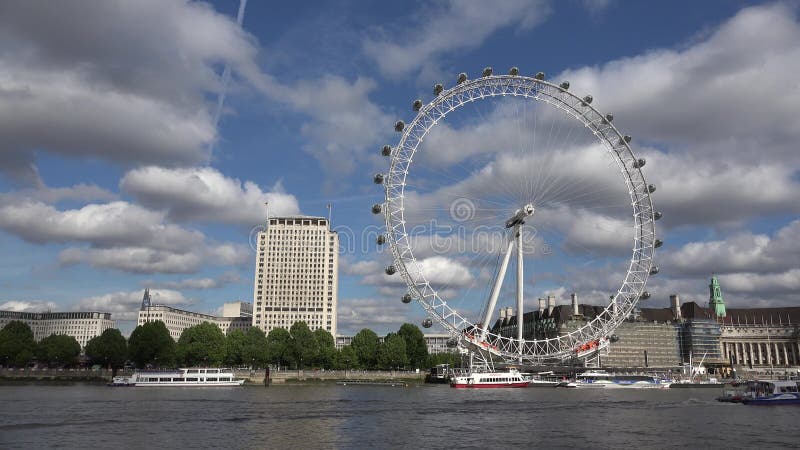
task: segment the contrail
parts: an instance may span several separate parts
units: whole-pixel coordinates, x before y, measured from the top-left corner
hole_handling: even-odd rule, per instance
[[[230,79],[231,73],[230,64],[226,62],[221,78],[222,84],[217,103],[213,121],[214,128],[216,129],[218,125],[222,111],[227,89]],[[240,0],[240,3],[237,16],[237,21],[240,27],[242,27],[247,0]]]

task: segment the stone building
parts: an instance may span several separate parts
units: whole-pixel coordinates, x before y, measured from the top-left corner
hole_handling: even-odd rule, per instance
[[[115,322],[111,320],[111,313],[99,312],[50,312],[38,313],[34,312],[0,311],[0,330],[12,321],[20,321],[26,323],[31,329],[37,342],[51,335],[67,335],[76,339],[83,349],[90,339],[103,333],[106,329],[113,328]]]
[[[185,329],[206,322],[211,323],[219,327],[226,336],[232,331],[238,329],[246,332],[252,325],[251,311],[253,306],[246,302],[233,302],[224,304],[222,313],[239,314],[231,317],[222,317],[179,309],[165,305],[152,305],[148,289],[146,289],[138,316],[137,325],[142,325],[149,322],[160,321],[164,323],[173,339],[177,341]]]

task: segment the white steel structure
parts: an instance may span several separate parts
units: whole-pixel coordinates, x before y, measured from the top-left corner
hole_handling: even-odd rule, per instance
[[[459,74],[456,85],[449,89],[436,84],[433,99],[426,105],[419,99],[412,105],[417,115],[408,125],[399,120],[394,127],[402,136],[395,147],[384,146],[382,153],[392,160],[387,174],[375,174],[374,181],[384,187],[385,201],[372,206],[372,213],[384,215],[386,234],[378,237],[378,244],[389,243],[394,263],[385,269],[388,275],[399,274],[409,289],[403,303],[414,300],[462,346],[489,366],[495,361],[539,363],[589,357],[609,343],[612,332],[632,311],[640,299],[650,297],[645,288],[648,277],[659,270],[653,263],[654,251],[662,242],[656,239],[654,222],[662,216],[653,209],[650,195],[656,188],[645,181],[642,171],[645,161],[636,157],[629,144],[632,138],[622,134],[612,123],[614,115],[601,113],[591,105],[592,97],[571,94],[568,81],[558,84],[547,82],[541,72],[532,77],[520,75],[518,69],[512,68],[507,75],[492,75],[492,68],[486,68],[480,78],[470,81],[465,74]],[[503,229],[490,293],[485,297],[482,312],[472,318],[458,311],[452,299],[446,299],[446,289],[437,289],[430,263],[415,258],[415,236],[410,236],[410,223],[416,223],[410,211],[427,213],[433,194],[464,192],[474,182],[475,174],[499,172],[505,160],[499,158],[469,173],[472,178],[456,179],[452,185],[434,189],[427,187],[438,179],[452,178],[450,172],[439,176],[451,148],[437,147],[424,151],[423,141],[450,113],[486,102],[513,101],[526,139],[514,155],[517,167],[532,152],[565,136],[557,127],[582,133],[609,166],[617,170],[630,197],[616,199],[629,219],[623,231],[633,237],[627,270],[610,304],[603,313],[570,334],[536,339],[525,339],[520,325],[516,337],[503,337],[491,332],[493,313],[502,294],[504,276],[516,247],[516,305],[517,323],[522,324],[525,246],[521,234],[538,221],[549,221],[563,206],[547,199],[558,197],[553,191],[568,189],[571,173],[559,180],[554,173],[559,156],[547,155],[528,170],[519,170],[519,180],[496,176],[493,184],[511,187],[513,191],[504,204],[497,195],[483,201],[486,214],[473,219],[482,226],[490,225]],[[472,124],[478,138],[459,140],[451,138],[456,150],[481,156],[472,146],[480,138],[481,124]],[[481,202],[480,193],[463,194],[471,207]],[[508,139],[509,133],[496,133],[494,139]],[[577,193],[571,197],[595,194],[589,188],[587,193]],[[459,212],[451,203],[450,216]],[[434,174],[421,182],[420,174]],[[544,128],[540,123],[545,118],[550,120]],[[541,129],[550,127],[549,136]],[[596,191],[605,189],[599,182]],[[431,326],[430,318],[422,326]],[[585,170],[591,177],[596,172]],[[537,125],[540,130],[537,144]]]
[[[311,330],[324,329],[336,336],[337,329],[338,253],[338,234],[330,229],[328,219],[322,217],[302,216],[270,217],[268,229],[258,233],[252,325],[260,328],[267,334],[274,328],[289,329],[296,321],[305,321]]]

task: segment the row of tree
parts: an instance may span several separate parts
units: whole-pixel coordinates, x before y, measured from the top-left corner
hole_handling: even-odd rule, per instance
[[[139,367],[210,366],[238,366],[261,367],[274,366],[295,368],[346,369],[404,369],[426,368],[439,363],[455,363],[456,356],[451,354],[429,355],[423,333],[413,324],[403,324],[397,333],[389,333],[382,342],[373,330],[363,329],[353,337],[351,344],[337,351],[334,338],[327,330],[319,329],[312,332],[305,322],[296,322],[289,330],[278,328],[265,335],[258,327],[251,327],[246,331],[234,330],[226,337],[216,325],[207,322],[185,329],[176,344],[163,322],[157,321],[137,326],[127,341],[117,329],[108,329],[87,343],[85,353],[91,363],[110,368],[121,368],[128,360]],[[55,366],[70,366],[78,364],[81,347],[73,337],[62,335],[53,335],[36,344],[28,324],[13,320],[0,331],[0,358],[5,358],[4,365],[23,366],[35,358],[40,362]]]

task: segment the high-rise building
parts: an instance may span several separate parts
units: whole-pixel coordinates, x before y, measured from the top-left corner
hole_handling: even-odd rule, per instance
[[[269,218],[267,230],[258,233],[255,271],[253,325],[268,333],[275,328],[289,329],[296,321],[305,321],[311,330],[325,329],[335,336],[337,331],[338,251],[338,234],[330,229],[328,219],[321,217],[299,216]]]

